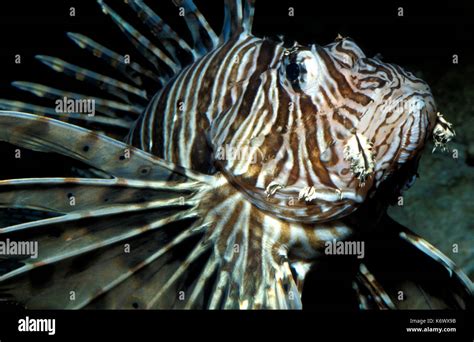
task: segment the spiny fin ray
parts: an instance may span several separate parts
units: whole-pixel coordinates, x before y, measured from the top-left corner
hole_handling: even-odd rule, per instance
[[[87,69],[82,68],[64,61],[58,58],[47,56],[38,55],[36,58],[49,67],[58,72],[71,76],[80,81],[84,81],[90,83],[107,92],[124,100],[128,103],[130,103],[127,93],[135,95],[145,100],[148,98],[146,92],[123,82]]]
[[[6,111],[23,112],[33,112],[40,116],[50,117],[61,121],[74,123],[78,121],[86,126],[90,124],[98,124],[114,128],[120,128],[128,130],[131,126],[131,122],[121,119],[97,116],[90,116],[86,114],[74,113],[66,113],[68,114],[59,113],[53,108],[30,104],[19,101],[3,99],[0,99],[0,110]]]
[[[177,44],[181,49],[193,56],[194,60],[198,57],[196,53],[184,39],[180,38],[176,32],[168,25],[163,20],[160,16],[159,16],[141,0],[134,1],[126,1],[126,4],[130,6],[131,8],[143,22],[144,24],[148,26],[152,34],[160,40],[160,41],[173,58],[177,64],[178,60],[176,56],[177,52],[173,43]]]
[[[185,20],[193,39],[194,47],[202,55],[210,51],[217,46],[219,39],[205,18],[196,6],[192,0],[173,0],[173,3],[178,7],[184,11],[184,16]]]
[[[243,31],[242,20],[242,4],[241,0],[225,0],[225,5],[224,24],[221,35],[221,38],[225,41],[229,40],[233,36]]]
[[[210,181],[211,177],[175,165],[110,137],[76,126],[56,120],[30,114],[15,112],[0,112],[0,136],[0,140],[22,147],[28,148],[37,151],[58,153],[76,159],[105,172],[112,176],[133,179],[149,180],[154,179],[165,179],[172,178],[176,180],[191,179],[197,181]]]
[[[143,81],[141,76],[145,76],[150,79],[156,82],[164,83],[164,80],[151,71],[143,67],[139,64],[135,62],[125,63],[124,60],[125,56],[119,54],[107,48],[84,35],[77,33],[68,32],[67,34],[69,38],[81,48],[91,52],[95,56],[103,60],[112,67],[118,70],[126,77],[137,85],[142,87]]]
[[[41,98],[47,98],[55,100],[61,99],[65,97],[69,99],[77,99],[81,100],[84,99],[93,100],[96,111],[105,115],[112,117],[116,117],[120,116],[114,111],[116,110],[139,115],[143,111],[143,107],[131,105],[110,100],[90,96],[62,90],[36,83],[19,81],[16,81],[11,84],[17,88],[32,93]]]
[[[110,16],[120,29],[145,58],[153,64],[158,71],[159,69],[159,65],[158,61],[160,60],[166,64],[172,71],[175,75],[179,70],[181,68],[162,51],[152,43],[148,39],[122,18],[113,10],[101,0],[97,0],[104,13]]]
[[[253,25],[253,22],[255,10],[255,4],[256,0],[244,0],[244,13],[243,26],[245,31],[249,34],[251,34]]]

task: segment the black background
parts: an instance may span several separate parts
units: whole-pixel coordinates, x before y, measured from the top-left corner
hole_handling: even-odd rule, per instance
[[[466,1],[381,1],[375,2],[353,1],[345,3],[338,1],[304,1],[300,0],[272,1],[258,0],[253,32],[258,36],[273,36],[282,34],[301,43],[316,43],[322,45],[332,42],[338,33],[352,37],[370,57],[380,52],[386,61],[424,72],[429,82],[439,78],[447,68],[452,68],[452,54],[459,55],[460,63],[472,63],[474,52],[473,40],[474,30],[474,3]],[[64,34],[68,31],[83,33],[120,53],[133,52],[133,48],[108,16],[103,15],[95,0],[56,0],[42,1],[16,0],[2,2],[0,9],[0,89],[5,93],[5,85],[12,80],[19,79],[55,81],[55,75],[32,58],[36,53],[58,56],[70,61],[87,63],[89,54],[77,48]],[[153,9],[184,37],[190,37],[171,0],[147,1]],[[220,31],[222,23],[223,3],[219,0],[195,0],[199,7],[216,31]],[[124,6],[121,0],[108,1],[123,17],[150,37],[148,30],[140,25],[134,14]],[[25,60],[20,66],[13,63],[13,55],[17,53],[23,54]],[[76,17],[69,17],[69,7],[76,7]],[[288,7],[295,8],[295,17],[288,17]],[[398,17],[398,10],[402,6],[405,16]]]
[[[390,62],[425,70],[435,65],[442,68],[448,68],[453,54],[459,54],[461,62],[472,61],[473,54],[474,12],[473,2],[455,0],[449,1],[381,1],[375,2],[353,1],[345,3],[338,1],[305,1],[299,0],[273,1],[257,0],[254,32],[257,36],[282,34],[303,43],[317,43],[322,45],[332,42],[338,33],[352,37],[370,57],[379,52]],[[82,56],[79,49],[71,49],[73,45],[65,35],[66,31],[80,32],[90,36],[109,47],[115,48],[120,52],[131,48],[110,18],[103,15],[95,0],[56,0],[40,1],[16,0],[2,3],[0,12],[1,70],[1,81],[8,80],[12,77],[36,76],[37,62],[30,58],[36,54],[50,54],[65,57],[75,57]],[[173,28],[186,37],[188,33],[171,0],[148,1],[149,5],[169,23]],[[218,33],[222,24],[223,3],[219,0],[195,0],[200,9]],[[118,0],[107,2],[133,24],[139,23],[132,13]],[[26,57],[24,65],[13,68],[12,53],[23,53]],[[69,7],[76,7],[76,17],[69,17]],[[288,17],[288,7],[295,8],[295,17]],[[404,17],[398,17],[398,10],[402,6],[404,10]]]
[[[397,311],[350,313],[320,313],[304,311],[255,311],[251,312],[235,311],[138,311],[134,312],[118,311],[42,311],[14,312],[1,316],[0,335],[1,342],[24,341],[95,341],[102,337],[105,341],[187,341],[191,342],[206,341],[301,341],[428,341],[459,341],[468,342],[472,341],[472,315],[457,311]],[[26,315],[30,318],[56,318],[56,334],[52,337],[43,332],[17,332],[18,319],[24,319]],[[432,324],[431,327],[456,327],[458,331],[449,333],[408,333],[405,328],[418,326],[410,322],[410,319],[455,319],[457,324]]]

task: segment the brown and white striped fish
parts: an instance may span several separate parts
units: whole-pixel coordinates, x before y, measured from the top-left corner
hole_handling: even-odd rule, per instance
[[[404,185],[409,182],[425,144],[434,131],[435,147],[443,148],[455,133],[449,123],[438,113],[428,85],[400,67],[367,57],[352,39],[339,37],[333,44],[287,47],[281,42],[256,37],[251,34],[255,0],[226,0],[224,27],[218,36],[191,0],[174,0],[191,31],[192,45],[183,39],[142,1],[126,1],[127,6],[149,27],[158,47],[101,0],[97,0],[105,14],[109,15],[151,65],[124,62],[123,56],[81,34],[67,33],[79,47],[92,53],[128,79],[128,83],[47,55],[37,58],[51,68],[109,93],[117,99],[95,98],[28,82],[14,82],[14,86],[46,99],[70,98],[95,100],[97,116],[78,113],[66,115],[50,108],[12,100],[0,100],[0,140],[36,151],[58,153],[89,165],[78,177],[13,179],[0,181],[0,206],[49,213],[50,217],[1,227],[0,241],[38,241],[38,258],[0,258],[0,296],[34,308],[302,308],[303,282],[312,265],[324,256],[326,244],[353,240],[364,223],[359,209],[380,193],[385,184]],[[440,251],[409,231],[398,227],[396,237],[452,272],[450,280],[458,286],[458,298],[472,297],[472,283]],[[394,300],[369,271],[370,265],[363,261],[354,277],[354,292],[363,308],[395,308]],[[374,219],[385,213],[386,205],[370,214]],[[183,54],[191,62],[183,63]]]

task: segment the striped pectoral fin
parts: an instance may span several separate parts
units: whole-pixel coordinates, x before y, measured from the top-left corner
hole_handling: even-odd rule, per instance
[[[440,300],[448,302],[445,304],[441,304],[443,308],[447,304],[448,307],[452,306],[464,309],[472,308],[474,304],[474,286],[472,282],[466,274],[456,266],[454,262],[439,250],[424,239],[409,230],[400,232],[400,238],[411,246],[415,248],[429,258],[430,263],[437,264],[443,268],[445,272],[440,272],[441,282],[445,283],[447,290],[447,296]],[[424,290],[418,287],[425,297],[429,296],[429,289]],[[426,299],[428,305],[431,309],[430,300]]]
[[[96,168],[111,178],[57,178],[6,180],[0,182],[0,203],[1,207],[52,212],[55,216],[1,227],[0,236],[1,241],[37,242],[37,257],[8,258],[0,263],[0,296],[14,299],[30,308],[185,308],[301,308],[300,295],[289,266],[284,249],[278,241],[274,221],[255,208],[221,176],[206,176],[181,168],[133,148],[126,164],[121,157],[129,146],[110,138],[58,121],[21,113],[0,112],[0,139],[22,147],[45,152],[54,152],[79,160]],[[71,205],[71,195],[75,197],[75,204]]]
[[[176,256],[201,245],[194,240],[206,232],[207,224],[199,221],[198,204],[210,178],[175,166],[138,150],[131,153],[129,165],[120,165],[121,159],[114,153],[123,152],[130,146],[113,139],[58,121],[21,113],[0,112],[0,139],[22,147],[45,152],[55,152],[81,161],[99,169],[109,178],[40,178],[6,180],[0,181],[0,207],[54,213],[50,217],[18,222],[0,227],[0,242],[36,243],[36,255],[10,255],[0,260],[0,297],[13,299],[30,308],[81,308],[87,306],[128,308],[151,306],[151,296],[146,296],[140,301],[132,295],[122,297],[113,295],[123,290],[122,283],[128,288],[149,289],[154,294],[172,274],[187,275],[186,262]],[[201,250],[197,250],[191,257],[198,256]],[[174,289],[170,284],[167,289]]]
[[[73,158],[105,172],[112,177],[145,180],[166,180],[171,179],[203,182],[213,179],[187,169],[182,168],[121,142],[101,134],[96,133],[83,128],[52,119],[25,113],[0,111],[0,140],[22,147],[42,152],[48,152],[61,154]]]
[[[376,308],[381,310],[390,309],[394,309],[396,308],[391,298],[376,279],[374,275],[368,270],[365,264],[360,264],[353,286],[356,293],[360,309],[367,309]]]
[[[29,308],[142,308],[146,309],[169,308],[208,308],[212,309],[301,308],[300,294],[291,272],[289,263],[283,254],[275,256],[275,248],[268,233],[249,216],[249,208],[244,205],[239,212],[226,214],[223,207],[218,211],[225,216],[214,223],[214,217],[197,218],[195,212],[168,206],[154,209],[115,205],[108,208],[85,212],[77,211],[58,217],[9,227],[0,232],[2,239],[38,241],[38,259],[22,259],[0,276],[0,296],[12,298]]]
[[[0,229],[0,240],[36,244],[37,255],[33,257],[25,256],[21,258],[13,257],[0,261],[0,297],[11,297],[30,308],[82,308],[130,278],[133,283],[140,283],[143,276],[152,269],[163,267],[164,261],[170,259],[171,252],[192,237],[205,232],[205,225],[197,225],[198,214],[195,207],[197,198],[193,198],[192,191],[183,191],[179,183],[143,184],[137,188],[132,184],[115,187],[107,180],[87,179],[79,180],[45,179],[34,180],[2,181],[6,188],[13,187],[16,191],[0,192],[1,206],[59,212],[64,214],[49,218],[7,226]],[[73,205],[61,195],[75,184],[73,191],[79,196]],[[130,303],[111,301],[106,307],[126,307]],[[108,196],[108,201],[104,203],[102,195]]]
[[[392,299],[396,307],[402,309],[468,309],[474,306],[473,286],[472,281],[445,255],[435,247],[425,240],[389,217],[385,215],[380,223],[383,228],[382,236],[376,240],[377,246],[372,247],[375,253],[365,264],[376,274],[378,280]],[[383,241],[383,248],[379,248],[381,241]],[[397,273],[397,277],[392,276]]]
[[[211,201],[220,190],[212,189],[205,196],[199,210],[202,217],[196,224],[205,225],[207,228],[204,234],[191,243],[182,252],[182,257],[174,263],[168,261],[163,266],[163,270],[154,274],[150,271],[150,280],[146,285],[134,282],[132,277],[116,288],[118,292],[106,294],[103,300],[97,301],[103,303],[116,297],[125,299],[132,295],[148,309],[169,308],[192,309],[218,309],[301,308],[300,295],[291,273],[289,264],[285,257],[275,258],[273,244],[269,243],[269,234],[263,232],[264,228],[256,222],[249,203],[241,202],[239,195],[222,198],[220,202]],[[233,207],[237,198],[239,203]],[[95,307],[101,307],[101,303]]]
[[[159,273],[161,282],[172,274],[180,260],[174,257],[174,251],[184,244],[203,233],[206,227],[196,225],[189,229],[189,222],[179,220],[175,217],[160,219],[154,214],[130,214],[126,216],[104,217],[96,220],[86,219],[56,224],[43,224],[40,228],[41,232],[27,238],[38,242],[38,259],[23,259],[0,276],[0,297],[9,297],[29,308],[82,308],[87,306],[107,308],[134,308],[137,301],[139,308],[146,308],[146,297],[141,299],[129,292],[127,297],[120,296],[123,283],[128,290],[152,288],[156,291],[163,285],[153,276]],[[12,233],[7,235],[12,239],[26,238]],[[61,232],[57,237],[50,236],[57,230]],[[178,228],[181,221],[182,227]]]
[[[11,298],[29,308],[82,308],[87,306],[107,308],[146,308],[148,297],[141,298],[128,292],[128,296],[119,296],[124,288],[145,290],[150,287],[155,292],[163,285],[154,277],[159,272],[161,281],[176,273],[180,260],[174,256],[176,252],[182,251],[189,242],[205,233],[207,226],[198,222],[199,215],[195,206],[200,200],[195,183],[126,180],[120,179],[73,179],[47,178],[1,181],[0,206],[5,207],[51,211],[59,215],[50,218],[15,224],[0,229],[0,241],[36,243],[37,255],[33,258],[28,256],[7,258],[0,261],[0,297]],[[76,197],[73,205],[65,194],[69,191]]]
[[[134,283],[121,285],[121,296],[125,298],[133,291],[137,291],[142,300],[147,302],[146,308],[223,309],[270,309],[301,308],[301,295],[290,269],[289,263],[283,250],[280,251],[273,235],[273,230],[265,222],[265,216],[259,212],[228,184],[222,184],[209,190],[204,196],[198,210],[202,216],[199,223],[208,226],[204,235],[187,249],[181,260],[174,265],[170,265],[171,271],[160,277],[154,277],[155,287],[143,288],[134,290]]]

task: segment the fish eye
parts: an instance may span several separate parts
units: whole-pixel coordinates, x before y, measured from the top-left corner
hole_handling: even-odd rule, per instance
[[[293,84],[297,83],[299,79],[300,75],[300,67],[297,63],[293,62],[286,66],[286,75],[289,81]]]
[[[297,92],[305,91],[314,86],[317,78],[318,65],[313,54],[310,50],[297,46],[285,51],[282,66],[281,73],[285,84],[290,87]]]

